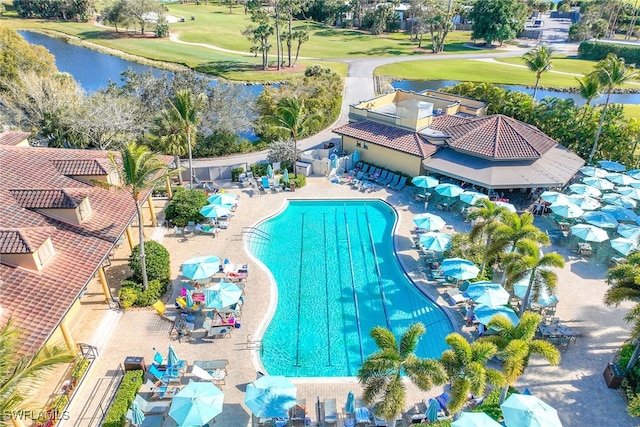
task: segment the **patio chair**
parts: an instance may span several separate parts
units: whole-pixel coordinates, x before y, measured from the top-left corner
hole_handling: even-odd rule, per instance
[[[393,173],[389,173],[386,179],[379,181],[379,184],[385,186],[389,184],[394,178],[397,179],[398,179],[397,175]]]
[[[351,185],[358,185],[361,181],[364,175],[364,173],[363,171],[359,171],[351,181]]]
[[[330,424],[337,424],[338,415],[337,414],[337,407],[335,397],[330,399],[324,399],[324,421],[325,425]]]
[[[385,169],[386,170],[383,170],[378,178],[373,180],[375,182],[380,182],[385,180],[390,172],[389,171]]]
[[[399,175],[394,174],[393,178],[389,184],[387,184],[388,187],[393,188],[398,184],[400,177]]]
[[[367,174],[369,170],[370,165],[368,164],[364,164],[362,168],[361,167],[361,171],[363,174]]]
[[[264,176],[261,179],[262,188],[260,189],[266,193],[271,191],[271,188],[270,183],[268,177]]]
[[[356,425],[367,425],[371,423],[371,414],[370,410],[366,407],[358,407],[360,408],[356,408],[355,414],[356,418]]]
[[[138,394],[137,394],[134,401],[136,401],[145,415],[160,415],[168,413],[171,405],[171,400],[152,401],[148,401]]]
[[[381,169],[379,168],[375,168],[369,175],[367,179],[373,181],[374,181],[379,178],[381,173]]]
[[[397,185],[392,187],[394,190],[398,191],[402,190],[405,186],[406,184],[407,178],[408,177],[404,176],[400,178],[400,180]]]

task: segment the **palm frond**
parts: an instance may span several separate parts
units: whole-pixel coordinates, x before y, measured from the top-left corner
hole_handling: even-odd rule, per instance
[[[379,326],[374,328],[370,331],[370,335],[374,340],[377,346],[381,349],[385,350],[392,349],[397,351],[397,344],[396,339],[392,332],[385,328]]]
[[[472,352],[471,359],[478,362],[483,363],[489,360],[496,355],[497,351],[497,347],[493,343],[486,341],[475,341],[471,346]]]
[[[426,332],[426,329],[422,323],[418,322],[413,324],[406,330],[402,336],[400,341],[399,352],[402,359],[406,358],[409,354],[413,353],[421,336]]]
[[[466,404],[467,398],[471,390],[471,384],[466,378],[458,377],[451,380],[450,399],[448,403],[447,409],[449,413],[458,413],[463,407]]]
[[[560,363],[561,359],[561,355],[558,349],[554,345],[547,341],[541,340],[532,340],[529,344],[529,350],[530,354],[534,354],[542,357],[548,361],[551,366],[556,366]]]
[[[434,385],[443,385],[447,380],[447,374],[443,364],[440,361],[431,359],[424,359],[414,358],[405,364],[404,369],[407,374],[418,388],[425,391],[429,390]]]

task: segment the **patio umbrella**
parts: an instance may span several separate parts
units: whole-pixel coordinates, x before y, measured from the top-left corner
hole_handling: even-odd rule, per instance
[[[563,202],[567,202],[568,200],[567,195],[558,192],[552,191],[544,191],[540,196],[541,199],[549,203],[556,203],[560,204]]]
[[[204,296],[204,303],[206,308],[222,308],[230,306],[238,302],[242,295],[242,291],[236,284],[228,282],[219,282],[206,289],[203,290]]]
[[[628,186],[634,183],[640,183],[638,180],[626,174],[618,173],[609,173],[605,178],[610,181],[616,184]]]
[[[271,164],[270,163],[267,167],[267,176],[269,179],[273,178],[274,174],[274,172]]]
[[[584,195],[572,195],[568,197],[569,202],[574,204],[584,210],[593,210],[597,209],[601,207],[601,203],[597,200],[591,197]]]
[[[296,386],[283,376],[272,376],[266,375],[247,385],[245,397],[245,403],[255,416],[267,418],[286,417],[289,409],[296,404]]]
[[[429,404],[425,413],[425,418],[431,423],[435,423],[437,420],[440,407],[437,400],[435,399],[429,399]]]
[[[283,181],[285,184],[289,184],[290,178],[289,180],[289,175],[287,167],[286,169],[285,167],[283,177]]]
[[[134,400],[131,405],[127,414],[127,418],[133,426],[138,426],[142,424],[145,419],[145,415],[139,405],[137,401]]]
[[[346,403],[345,406],[345,411],[347,414],[351,414],[355,413],[355,400],[354,393],[351,391],[348,392]]]
[[[180,426],[201,426],[207,423],[222,412],[224,395],[212,382],[200,382],[190,381],[189,384],[176,394],[173,399],[169,411],[169,416],[175,420]]]
[[[576,236],[576,237],[585,241],[594,242],[602,242],[608,240],[609,236],[605,230],[589,224],[578,224],[570,228],[572,235]]]
[[[604,169],[611,172],[622,172],[626,171],[626,166],[616,161],[604,160],[600,161],[598,161],[598,164]]]
[[[339,159],[337,154],[333,153],[329,156],[329,158],[331,162],[331,167],[332,169],[336,169],[338,167]]]
[[[640,200],[640,188],[632,187],[621,187],[616,191],[620,194],[631,198],[635,200]]]
[[[177,355],[173,346],[174,345],[170,345],[168,349],[167,363],[167,367],[178,367],[184,363],[180,360]]]
[[[553,427],[562,427],[556,410],[541,400],[532,395],[514,394],[510,395],[501,406],[506,426],[511,427],[532,427],[536,426]]]
[[[207,218],[217,218],[229,215],[231,212],[231,205],[215,205],[212,204],[205,206],[200,210],[200,214]]]
[[[443,261],[440,267],[443,273],[443,275],[452,277],[458,280],[466,280],[475,278],[479,273],[479,268],[471,261],[459,258],[450,258]]]
[[[594,226],[602,228],[618,228],[618,221],[610,214],[606,212],[598,211],[592,211],[590,212],[586,212],[582,217],[585,222]]]
[[[568,187],[573,193],[587,196],[592,197],[599,197],[603,194],[599,189],[585,184],[581,184],[577,183],[578,184],[573,184]]]
[[[426,250],[429,250],[439,252],[444,252],[449,246],[452,238],[453,237],[447,234],[436,232],[429,232],[420,235],[420,242]]]
[[[618,234],[628,239],[638,241],[640,238],[640,227],[635,225],[623,224],[619,225],[617,230]]]
[[[429,176],[417,176],[413,178],[412,179],[412,184],[420,188],[431,188],[436,186],[439,184],[439,180],[433,177]]]
[[[614,205],[607,205],[603,207],[602,206],[601,211],[611,214],[616,220],[621,221],[636,221],[640,220],[640,217],[636,213],[629,209]]]
[[[191,373],[201,379],[207,381],[213,381],[214,377],[208,372],[202,368],[196,365],[193,365]]]
[[[611,190],[614,188],[614,184],[611,182],[601,178],[593,177],[586,177],[582,179],[582,181],[586,185],[594,187],[600,190]]]
[[[510,308],[505,306],[491,307],[484,305],[478,305],[474,310],[474,314],[480,323],[486,326],[492,318],[497,315],[502,315],[508,318],[511,323],[515,326],[517,326],[519,322],[519,319],[516,313]]]
[[[444,183],[446,184],[440,184],[435,187],[435,191],[440,195],[448,197],[456,197],[463,193],[464,189],[457,185]]]
[[[606,194],[602,196],[602,200],[613,205],[620,206],[624,208],[635,209],[637,205],[637,202],[631,198],[620,194],[614,193],[609,193],[611,194]]]
[[[451,423],[451,427],[502,427],[502,425],[493,419],[483,412],[462,412],[459,418]]]
[[[531,300],[532,296],[530,294],[530,302],[533,302],[545,307],[553,304],[558,302],[557,296],[550,294],[547,287],[541,287],[537,300],[533,301]],[[516,296],[521,299],[524,299],[527,290],[529,285],[530,275],[528,275],[513,284],[513,291]]]
[[[358,150],[354,150],[353,154],[352,155],[352,160],[355,164],[356,163],[360,160],[360,152]]]
[[[580,169],[581,173],[586,176],[603,178],[607,175],[607,171],[603,169],[593,166],[585,166]]]
[[[625,172],[626,174],[636,179],[640,179],[640,169],[634,169]]]
[[[485,305],[490,307],[494,307],[504,305],[509,302],[510,294],[499,284],[490,283],[486,284],[470,284],[466,292],[476,303]]]
[[[208,198],[208,203],[215,205],[238,205],[238,199],[236,196],[229,194],[214,194]]]
[[[576,218],[581,217],[584,213],[583,209],[572,203],[568,202],[565,204],[553,204],[549,207],[554,213],[564,218]]]
[[[193,299],[193,290],[187,289],[185,295],[186,304],[187,308],[189,308],[194,307],[195,303]]]
[[[417,227],[425,229],[429,231],[441,230],[446,224],[446,223],[442,218],[437,215],[428,213],[423,213],[415,216],[413,220]]]
[[[507,202],[499,201],[494,201],[494,204],[498,207],[502,207],[513,213],[517,212],[517,210],[513,204]]]
[[[219,271],[220,267],[220,259],[215,256],[203,256],[189,259],[182,264],[181,269],[183,275],[189,279],[196,280],[207,279],[215,273]]]
[[[632,240],[624,237],[620,237],[610,241],[611,247],[618,252],[625,256],[627,256],[631,252],[637,249],[637,240]]]
[[[465,191],[459,195],[460,200],[465,203],[472,205],[476,203],[479,200],[484,198],[485,199],[489,199],[489,196],[485,194],[479,192],[471,191]]]

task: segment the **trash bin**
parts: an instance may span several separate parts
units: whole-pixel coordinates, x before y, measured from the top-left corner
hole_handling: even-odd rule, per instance
[[[624,378],[623,372],[619,365],[615,363],[609,363],[605,369],[603,375],[608,388],[615,389],[619,387],[621,383]]]
[[[139,370],[146,371],[146,367],[144,357],[130,356],[126,356],[124,363],[124,370],[126,371]]]
[[[290,182],[290,191],[294,192],[295,190],[295,184],[294,182]]]

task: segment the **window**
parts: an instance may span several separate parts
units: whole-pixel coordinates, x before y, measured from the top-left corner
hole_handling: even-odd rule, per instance
[[[48,239],[37,249],[37,255],[41,264],[43,267],[46,263],[55,253],[50,239]]]

